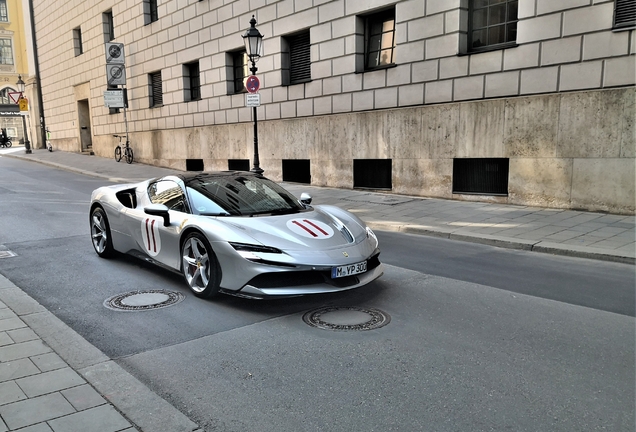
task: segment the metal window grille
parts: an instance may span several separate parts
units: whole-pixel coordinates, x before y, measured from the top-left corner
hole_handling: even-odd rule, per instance
[[[9,21],[8,14],[7,4],[6,0],[0,0],[0,22],[7,22]]]
[[[311,184],[310,163],[310,159],[294,160],[289,160],[282,160],[282,171],[283,181],[295,182],[300,183]]]
[[[186,100],[195,101],[201,99],[200,78],[200,73],[199,62],[198,61],[186,65],[186,74],[184,86],[186,90],[189,94],[186,94]]]
[[[503,195],[508,195],[509,158],[458,158],[453,160],[453,193],[462,194]]]
[[[73,30],[73,34],[74,48],[75,56],[79,56],[83,53],[81,28],[77,28]]]
[[[114,40],[115,37],[114,32],[114,24],[112,11],[108,11],[103,13],[103,27],[105,43]]]
[[[518,16],[518,0],[471,0],[470,5],[469,34],[469,50],[476,51],[491,49],[516,43]]]
[[[365,53],[366,57],[365,66],[366,69],[373,69],[379,67],[394,64],[395,33],[395,9],[390,9],[366,17],[365,46]]]
[[[228,170],[235,171],[249,171],[250,169],[250,163],[249,159],[228,159]]]
[[[245,50],[233,53],[232,57],[233,61],[233,70],[234,92],[237,93],[246,92],[245,85],[245,81],[248,75],[248,57]]]
[[[14,63],[13,56],[12,43],[11,39],[0,39],[0,64],[7,65],[13,65]]]
[[[302,33],[289,38],[288,37],[290,62],[290,84],[295,84],[310,81],[311,79],[310,41],[310,33],[308,31]]]
[[[636,1],[632,0],[615,0],[614,21],[614,29],[629,28],[636,27]]]
[[[163,105],[163,99],[162,84],[161,71],[160,71],[149,74],[150,96],[150,107],[154,107]]]
[[[353,159],[353,172],[354,188],[388,189],[392,189],[392,159]]]

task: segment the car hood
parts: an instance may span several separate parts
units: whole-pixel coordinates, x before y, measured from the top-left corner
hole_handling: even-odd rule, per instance
[[[358,243],[367,237],[366,226],[358,219],[342,209],[324,207],[326,208],[315,208],[311,211],[287,215],[271,216],[221,218],[224,222],[264,245],[275,247],[284,250],[325,250],[345,247]]]

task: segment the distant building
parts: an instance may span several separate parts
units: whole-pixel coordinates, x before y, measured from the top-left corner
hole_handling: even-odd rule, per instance
[[[103,92],[107,89],[105,42],[118,42],[125,46],[125,72],[129,103],[126,113],[136,161],[181,169],[223,170],[230,168],[249,169],[253,151],[252,110],[245,104],[245,78],[249,73],[242,36],[253,14],[264,37],[264,55],[257,64],[262,106],[258,107],[260,162],[268,178],[334,187],[380,189],[412,195],[627,213],[635,213],[635,158],[636,2],[632,0],[504,0],[496,2],[469,0],[281,0],[277,1],[219,0],[104,0],[100,2],[33,0],[45,115],[57,149],[111,157],[117,140],[111,135],[124,133],[124,110],[104,106]]]
[[[29,22],[28,0],[0,0],[0,127],[6,128],[9,136],[13,138],[14,145],[24,138],[23,122],[16,104],[18,88],[17,84],[19,77],[25,82],[26,86],[25,96],[33,109],[33,103],[37,103],[34,90],[34,73],[30,68],[33,64],[31,30]],[[29,140],[33,141],[32,134],[28,133]],[[34,131],[35,125],[31,124]],[[34,116],[28,116],[30,120]]]

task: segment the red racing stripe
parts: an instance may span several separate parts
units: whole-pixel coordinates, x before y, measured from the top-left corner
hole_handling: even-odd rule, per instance
[[[150,251],[150,236],[148,230],[148,225],[149,219],[147,218],[145,222],[146,222],[145,224],[146,232],[148,243],[147,249]]]
[[[153,244],[154,252],[156,253],[157,251],[155,234],[154,229],[155,220],[153,219],[152,221],[151,228]]]
[[[314,237],[317,237],[317,234],[315,233],[307,227],[302,224],[298,221],[297,220],[293,220],[292,222],[303,229]],[[305,222],[307,222],[306,220]],[[311,225],[313,225],[312,223]]]
[[[306,223],[307,223],[322,233],[323,235],[328,236],[329,234],[322,229],[320,227],[313,223],[309,220],[302,220]]]

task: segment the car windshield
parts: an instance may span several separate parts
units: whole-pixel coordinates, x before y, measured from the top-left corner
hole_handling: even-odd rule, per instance
[[[210,176],[202,175],[189,180],[186,187],[194,212],[201,215],[220,216],[246,216],[287,214],[296,213],[304,210],[295,197],[277,184],[263,177],[235,175],[221,176]]]

